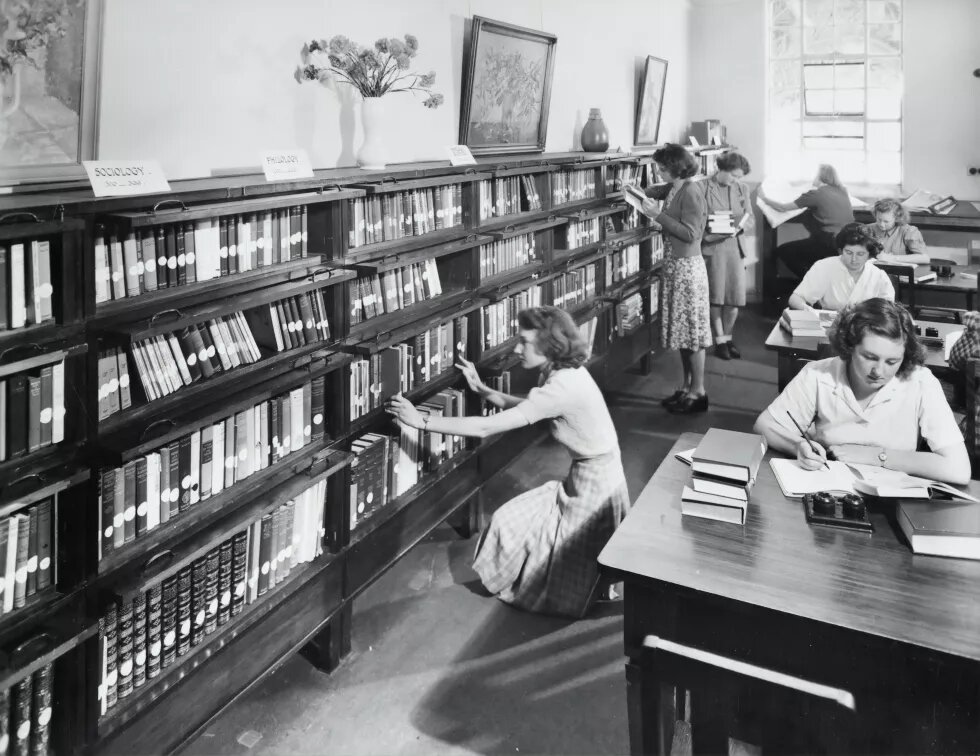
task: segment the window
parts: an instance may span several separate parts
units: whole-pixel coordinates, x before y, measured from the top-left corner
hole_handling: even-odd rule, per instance
[[[902,0],[769,0],[769,57],[767,155],[769,172],[787,179],[810,179],[819,163],[834,164],[845,183],[895,187],[902,182]]]

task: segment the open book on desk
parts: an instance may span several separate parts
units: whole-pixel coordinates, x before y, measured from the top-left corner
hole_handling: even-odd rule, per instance
[[[883,260],[874,259],[871,261],[880,268],[887,270],[890,267],[898,269],[903,273],[908,270],[913,271],[912,276],[915,283],[924,283],[929,281],[936,280],[938,276],[936,272],[932,270],[930,264],[907,262],[893,259]]]
[[[795,459],[775,459],[770,459],[770,466],[784,495],[790,498],[800,498],[805,494],[823,491],[865,494],[882,498],[906,498],[910,499],[949,498],[978,502],[976,498],[948,484],[910,475],[906,473],[870,465],[848,464],[834,460],[828,461],[827,467],[812,471],[804,469]]]

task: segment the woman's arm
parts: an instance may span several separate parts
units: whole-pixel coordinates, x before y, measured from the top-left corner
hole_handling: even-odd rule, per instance
[[[969,482],[971,474],[971,464],[964,444],[960,443],[935,451],[914,451],[892,450],[884,447],[853,444],[831,446],[830,451],[840,461],[862,464],[875,465],[881,464],[879,454],[884,452],[887,458],[883,466],[887,468],[951,484],[963,485]]]
[[[481,379],[474,363],[460,356],[456,366],[462,373],[470,389],[498,408],[505,409],[515,406],[521,402],[522,398],[492,389],[485,384]]]
[[[790,455],[795,456],[805,469],[815,470],[824,466],[827,458],[825,449],[816,441],[808,442],[797,434],[791,433],[784,427],[775,421],[770,411],[766,409],[759,416],[752,430],[765,438],[769,448]]]
[[[802,295],[794,291],[788,299],[787,304],[788,308],[792,310],[813,310],[812,306],[804,299]]]
[[[386,405],[386,411],[401,423],[409,427],[442,434],[482,438],[526,426],[528,422],[523,413],[515,408],[511,408],[499,413],[488,416],[440,417],[423,414],[408,400],[403,395],[399,394],[392,397]]]
[[[523,397],[508,394],[488,388],[486,388],[486,393],[480,393],[484,399],[500,409],[507,409],[516,406],[524,400]]]

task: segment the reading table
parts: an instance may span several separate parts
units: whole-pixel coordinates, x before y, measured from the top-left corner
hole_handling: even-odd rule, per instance
[[[766,460],[760,467],[743,526],[680,515],[680,495],[692,472],[673,453],[695,447],[702,435],[687,432],[679,438],[600,555],[599,564],[625,587],[624,638],[631,751],[635,754],[669,752],[675,719],[668,690],[676,686],[689,691],[694,751],[724,752],[727,734],[756,744],[762,732],[811,726],[827,701],[835,714],[820,734],[839,738],[833,750],[903,752],[978,752],[980,745],[980,562],[913,555],[893,520],[892,508],[870,511],[874,534],[808,525],[800,501],[784,498]],[[804,699],[804,716],[765,723],[766,711],[753,710],[764,696],[743,696],[737,702],[717,696],[735,677],[763,689],[776,686],[775,702],[794,696]],[[685,664],[658,661],[668,657],[698,665],[703,674],[687,677]]]

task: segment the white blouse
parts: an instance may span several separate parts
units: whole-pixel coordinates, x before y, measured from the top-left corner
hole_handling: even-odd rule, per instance
[[[887,274],[869,261],[865,266],[859,278],[855,280],[846,268],[839,256],[819,260],[814,263],[794,292],[811,305],[820,300],[823,309],[840,310],[846,305],[860,302],[878,297],[894,301],[895,297],[894,288]]]

